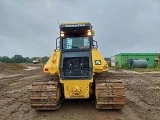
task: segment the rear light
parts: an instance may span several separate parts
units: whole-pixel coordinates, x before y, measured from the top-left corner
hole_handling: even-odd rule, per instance
[[[46,71],[48,71],[48,68],[43,69]]]

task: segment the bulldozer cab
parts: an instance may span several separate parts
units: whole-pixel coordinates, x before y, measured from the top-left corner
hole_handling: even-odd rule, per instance
[[[91,49],[93,45],[93,37],[94,33],[92,29],[92,25],[90,23],[84,22],[86,23],[64,23],[60,25],[60,35],[59,48],[62,52],[61,56],[60,69],[60,77],[63,79],[82,79],[91,78],[92,76],[92,72]]]

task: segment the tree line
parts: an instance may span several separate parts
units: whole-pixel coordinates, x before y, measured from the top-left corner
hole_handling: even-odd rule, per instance
[[[14,55],[14,56],[10,58],[7,56],[5,56],[1,57],[0,55],[0,62],[7,63],[32,63],[34,59],[35,61],[37,59],[37,57],[28,58],[30,57],[24,57],[21,55]],[[42,59],[42,63],[46,63],[48,61],[49,57],[45,56],[40,58]]]

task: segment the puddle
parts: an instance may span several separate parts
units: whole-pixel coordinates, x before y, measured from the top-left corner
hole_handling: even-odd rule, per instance
[[[151,86],[147,89],[157,90],[160,90],[160,86],[156,85],[158,86]]]
[[[7,78],[20,76],[21,74],[10,75],[0,74],[0,78]]]
[[[132,71],[126,70],[122,70],[123,72],[128,73],[132,73],[139,74],[143,74],[143,73]]]
[[[31,85],[27,86],[26,86],[21,89],[9,91],[6,93],[9,93],[20,92],[24,90],[27,90],[31,88]]]
[[[109,72],[114,73],[133,73],[137,74],[141,74],[143,73],[135,72],[136,71],[123,70],[119,71],[115,70],[109,70]]]
[[[27,69],[22,69],[26,71],[31,70],[39,69],[41,67],[29,66],[28,65]]]

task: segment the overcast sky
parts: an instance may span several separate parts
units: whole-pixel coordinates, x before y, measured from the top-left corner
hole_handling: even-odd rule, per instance
[[[99,49],[104,57],[109,57],[116,54],[124,52],[156,52],[160,53],[160,0],[0,0],[0,56],[7,56],[11,57],[17,54],[22,55],[23,57],[46,56],[50,56],[55,48],[55,41],[59,34],[59,29],[57,19],[60,23],[63,22],[86,21],[91,22],[95,31],[94,39],[98,41]]]

